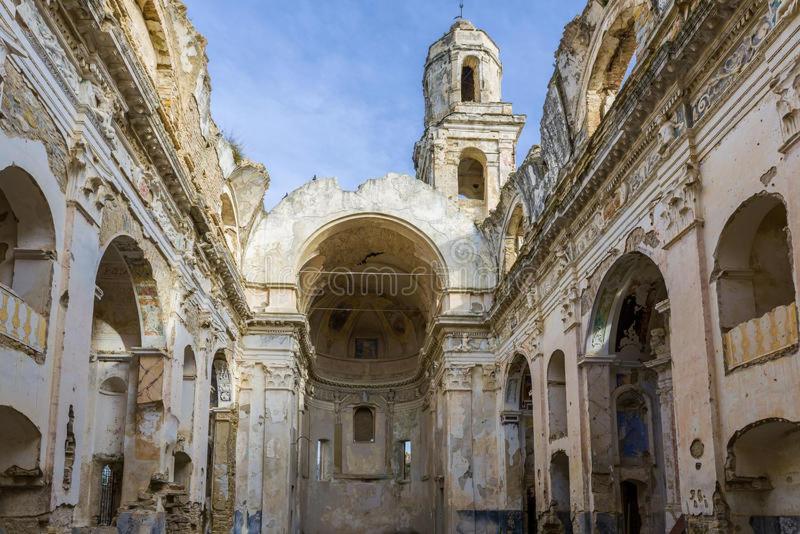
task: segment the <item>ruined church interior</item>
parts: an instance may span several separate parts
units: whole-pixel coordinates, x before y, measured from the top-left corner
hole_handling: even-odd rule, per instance
[[[538,125],[503,100],[501,49],[477,22],[458,17],[418,60],[424,118],[412,153],[415,176],[390,173],[347,191],[333,177],[311,179],[266,210],[270,161],[252,162],[225,137],[211,115],[206,43],[180,0],[1,0],[0,5],[0,534],[320,533],[795,534],[800,532],[800,368],[797,297],[800,244],[800,2],[796,0],[590,0],[566,27],[554,56],[530,58],[553,65]],[[538,131],[538,145],[517,146],[524,127]]]

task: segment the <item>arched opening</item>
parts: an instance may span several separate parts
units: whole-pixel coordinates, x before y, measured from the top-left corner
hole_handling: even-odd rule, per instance
[[[90,491],[81,495],[80,507],[99,525],[114,525],[121,501],[135,495],[142,483],[139,478],[143,469],[139,460],[141,440],[126,438],[126,433],[136,435],[141,431],[136,425],[145,420],[138,411],[141,405],[128,402],[129,393],[136,399],[139,393],[139,368],[145,356],[140,353],[143,347],[161,346],[163,342],[160,301],[151,266],[137,242],[129,236],[118,236],[109,243],[98,265],[95,281],[95,297],[92,318],[91,348],[92,352],[93,400],[90,416],[92,421],[92,459],[90,477]],[[132,450],[138,452],[126,458],[125,453]],[[161,363],[161,359],[152,357],[150,361]],[[153,390],[156,397],[162,392]]]
[[[215,356],[212,364],[210,386],[209,390],[210,398],[210,407],[213,408],[221,407],[230,405],[232,398],[231,381],[226,358],[224,352],[219,351]]]
[[[565,363],[564,353],[558,350],[553,353],[550,359],[547,370],[549,439],[552,441],[567,436],[568,432]]]
[[[726,499],[730,507],[732,526],[738,531],[773,532],[784,532],[780,524],[792,524],[800,514],[800,481],[796,475],[800,470],[800,422],[776,418],[758,420],[736,432],[728,442],[725,472]]]
[[[124,441],[127,407],[127,384],[123,378],[113,375],[102,382],[96,394],[96,398],[93,429],[94,433],[94,454],[106,461],[122,461],[124,450]]]
[[[503,429],[506,434],[505,446],[507,493],[511,503],[518,498],[523,511],[523,521],[528,531],[536,532],[537,524],[536,495],[536,481],[534,455],[534,424],[532,407],[533,399],[533,384],[528,360],[522,354],[517,354],[508,368],[505,389],[505,409],[502,415]]]
[[[520,203],[514,209],[507,225],[503,243],[503,256],[504,272],[509,272],[515,263],[520,252],[524,241],[524,212]]]
[[[594,303],[587,346],[587,354],[613,356],[621,361],[642,362],[651,360],[664,343],[663,334],[666,328],[665,318],[655,306],[667,302],[667,290],[659,269],[649,258],[639,253],[629,253],[617,260],[604,278]]]
[[[550,468],[551,500],[554,505],[554,510],[558,517],[564,528],[565,532],[572,532],[572,525],[571,516],[569,459],[567,455],[564,451],[557,451],[552,456]]]
[[[323,232],[309,245],[300,270],[299,282],[301,294],[299,308],[307,313],[311,329],[311,338],[317,356],[314,363],[316,373],[331,379],[342,379],[375,385],[389,383],[407,378],[418,371],[420,349],[442,285],[439,277],[441,261],[432,246],[414,231],[389,220],[358,218],[337,223]]]
[[[185,452],[181,451],[177,451],[174,455],[174,481],[186,490],[188,490],[190,486],[192,467],[191,457]]]
[[[195,356],[191,346],[186,346],[184,350],[182,376],[180,421],[179,432],[186,442],[191,442],[194,418],[194,411],[197,371]]]
[[[29,516],[31,507],[45,483],[40,465],[41,441],[41,434],[38,428],[26,415],[7,405],[0,405],[0,513],[7,518]]]
[[[375,430],[374,411],[369,407],[361,406],[355,408],[353,416],[353,438],[356,443],[373,443],[375,439]]]
[[[470,200],[474,200],[481,201],[485,200],[486,166],[485,165],[486,159],[481,151],[474,149],[463,151],[458,167],[458,190],[459,198]]]
[[[56,253],[55,232],[50,209],[45,197],[33,178],[19,167],[11,166],[0,171],[0,295],[3,309],[12,310],[19,307],[16,313],[7,313],[7,319],[1,324],[6,335],[40,353],[44,352],[46,340],[47,320],[50,307],[53,265]],[[14,315],[25,317],[24,321],[11,321]]]
[[[209,378],[209,418],[207,440],[207,454],[205,464],[205,503],[206,513],[205,517],[206,531],[210,531],[213,526],[213,520],[211,516],[212,502],[217,499],[226,500],[228,489],[233,484],[232,475],[228,465],[229,454],[233,454],[231,447],[236,445],[231,439],[234,435],[231,428],[231,422],[227,415],[232,404],[232,396],[231,379],[225,351],[221,349],[216,352],[208,370]],[[191,466],[190,462],[184,468],[190,473]]]
[[[649,2],[642,0],[620,0],[614,20],[604,31],[601,43],[594,61],[588,83],[586,95],[586,126],[588,135],[593,134],[613,104],[619,92],[633,69],[636,62],[635,53],[638,47],[637,38],[641,25],[647,20],[649,12]]]
[[[5,485],[12,486],[19,482],[40,477],[39,458],[41,439],[41,435],[37,427],[22,413],[9,406],[0,406],[0,426],[3,430],[0,434],[0,480]],[[0,500],[4,494],[0,492]]]
[[[142,346],[142,329],[136,293],[126,258],[120,250],[127,251],[136,248],[130,238],[120,238],[108,247],[100,262],[95,282],[96,288],[92,327],[92,350],[98,353],[112,354],[117,353],[129,353],[132,348]]]
[[[127,398],[128,388],[124,377],[112,376],[103,381],[97,390],[94,408],[94,450],[92,466],[94,484],[90,487],[93,514],[100,526],[112,525],[117,515],[121,500],[124,462],[125,430],[127,415]]]
[[[460,85],[462,102],[480,102],[480,90],[479,67],[478,59],[472,55],[463,60],[462,64]]]
[[[782,199],[777,195],[760,194],[746,201],[730,218],[723,229],[715,255],[715,267],[712,278],[715,282],[718,302],[719,317],[727,368],[731,369],[754,360],[790,351],[797,346],[797,313],[791,256],[791,241],[788,229],[786,209]]]
[[[609,499],[618,503],[620,515],[624,517],[634,499],[631,483],[635,485],[641,531],[669,531],[677,518],[665,511],[679,505],[676,474],[664,465],[673,465],[676,460],[675,427],[671,384],[672,368],[669,344],[669,302],[665,283],[659,269],[649,258],[637,252],[622,255],[611,267],[601,283],[594,302],[587,342],[587,360],[596,355],[610,359],[610,364],[589,381],[590,425],[602,419],[614,421],[614,439],[610,440],[592,430],[593,446],[603,451],[592,460],[617,473],[617,482]]]

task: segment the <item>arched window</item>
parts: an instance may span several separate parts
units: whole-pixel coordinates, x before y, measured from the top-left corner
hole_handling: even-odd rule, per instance
[[[226,241],[237,262],[238,260],[240,248],[237,219],[232,200],[228,193],[224,193],[221,197],[221,207],[220,216]]]
[[[475,200],[485,200],[485,183],[486,179],[485,164],[485,157],[479,150],[468,150],[463,153],[458,166],[458,193],[460,198]]]
[[[40,432],[27,416],[9,406],[0,406],[0,426],[3,430],[0,434],[0,481],[3,481],[6,477],[13,478],[17,475],[21,477],[42,476],[39,467],[39,459],[41,440]],[[0,494],[0,504],[2,501],[2,494]]]
[[[375,435],[374,414],[373,409],[363,406],[355,408],[353,416],[353,438],[355,442],[374,442]]]
[[[461,87],[461,102],[480,102],[480,91],[479,68],[478,58],[471,56],[464,59],[462,63],[460,89]]]
[[[510,271],[516,261],[522,246],[524,239],[524,214],[521,205],[517,205],[514,210],[507,226],[503,246],[504,257],[503,260],[505,272]]]
[[[214,408],[228,405],[232,401],[231,381],[226,359],[223,352],[219,351],[215,357],[212,365],[210,386],[210,406]]]
[[[560,350],[553,353],[549,361],[547,374],[548,396],[549,436],[551,441],[566,436],[568,432],[567,417],[567,409],[566,386],[564,353]]]
[[[7,335],[39,352],[43,352],[46,339],[46,324],[51,298],[53,265],[55,258],[55,231],[49,206],[44,195],[32,177],[19,167],[11,166],[0,171],[0,295],[2,299],[2,306],[7,312],[19,305],[17,312],[7,313],[9,320],[2,325]],[[10,319],[13,314],[30,318],[15,325]]]
[[[758,195],[745,202],[729,220],[723,229],[715,255],[715,267],[713,277],[716,283],[720,322],[727,367],[730,369],[758,358],[772,355],[786,350],[798,343],[796,310],[790,240],[786,210],[781,198],[776,195]]]

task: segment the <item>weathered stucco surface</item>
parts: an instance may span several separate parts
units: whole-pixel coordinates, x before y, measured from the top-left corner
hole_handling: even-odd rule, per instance
[[[433,532],[721,532],[788,533],[800,530],[800,378],[797,303],[800,221],[800,10],[795,0],[592,1],[565,27],[544,101],[539,138],[516,169],[517,140],[526,120],[502,100],[500,49],[486,33],[460,18],[430,48],[422,68],[425,126],[413,152],[417,177],[389,174],[344,192],[333,178],[311,180],[269,211],[262,208],[269,173],[224,140],[212,118],[204,43],[180,2],[117,0],[95,2],[22,0],[0,6],[0,532],[195,532],[276,533]]]

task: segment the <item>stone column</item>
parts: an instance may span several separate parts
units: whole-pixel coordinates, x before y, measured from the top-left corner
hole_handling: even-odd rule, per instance
[[[685,163],[685,176],[654,209],[659,233],[663,239],[663,247],[668,257],[676,261],[665,262],[663,272],[666,287],[670,288],[669,301],[671,310],[668,329],[671,334],[670,352],[673,360],[672,375],[675,410],[682,415],[676,422],[676,445],[682,512],[686,514],[689,529],[708,529],[711,533],[720,529],[715,513],[715,493],[722,478],[724,445],[715,439],[715,431],[718,427],[713,377],[716,373],[717,362],[711,336],[712,324],[708,288],[709,277],[700,202],[701,180],[697,165],[691,159]],[[695,458],[692,450],[694,442],[695,449],[704,451]]]
[[[472,365],[450,365],[444,369],[441,386],[443,399],[440,407],[443,411],[445,459],[444,486],[445,532],[474,532],[474,511],[476,507],[475,486],[473,475],[472,426]]]
[[[675,426],[671,360],[667,354],[666,358],[660,358],[650,363],[649,367],[657,372],[657,387],[656,392],[659,404],[663,449],[663,473],[665,484],[664,509],[665,513],[664,522],[665,528],[669,531],[681,515],[679,483],[679,477],[677,467],[677,454],[675,442]]]
[[[296,457],[294,453],[297,403],[295,392],[297,376],[294,366],[288,363],[265,363],[266,379],[264,401],[264,434],[262,486],[262,513],[261,524],[263,533],[284,534],[290,532],[292,525],[292,507],[295,482],[294,478]]]
[[[240,528],[242,533],[261,533],[262,479],[264,435],[263,431],[264,415],[264,370],[262,366],[250,363],[240,365],[241,374],[239,386],[239,414],[237,450],[237,504],[235,524]]]
[[[614,423],[611,404],[611,367],[614,358],[594,356],[584,357],[579,363],[585,395],[583,411],[587,419],[586,423],[589,436],[589,474],[588,483],[589,511],[591,511],[592,530],[603,532],[616,532],[616,504],[613,475],[610,468],[614,462],[613,453],[617,447],[612,441]]]
[[[501,448],[505,462],[504,470],[505,486],[506,490],[504,506],[506,510],[523,510],[524,488],[523,479],[525,455],[520,438],[520,425],[521,415],[518,410],[506,410],[500,413],[501,433]]]
[[[234,523],[235,479],[236,469],[236,440],[237,412],[232,408],[213,408],[212,413],[213,435],[211,475],[211,506],[212,512],[211,533],[228,533],[232,531]]]
[[[168,482],[168,474],[161,470],[164,439],[162,435],[164,418],[164,378],[166,354],[159,349],[147,348],[134,348],[132,353],[137,369],[136,404],[134,410],[134,436],[131,456],[126,448],[123,476],[122,503],[125,510],[120,512],[118,522],[121,530],[137,531],[143,528],[164,528],[165,521],[163,508],[159,505],[157,491]]]

